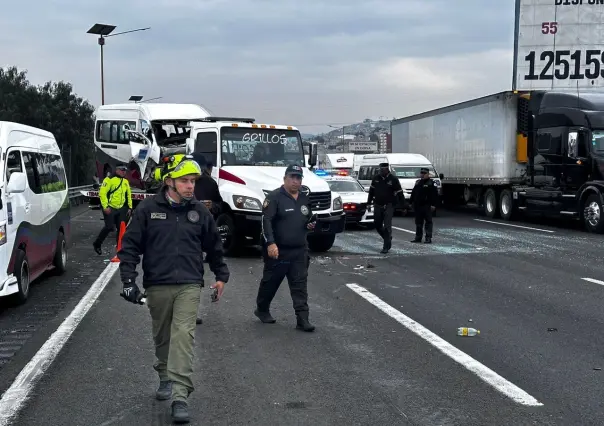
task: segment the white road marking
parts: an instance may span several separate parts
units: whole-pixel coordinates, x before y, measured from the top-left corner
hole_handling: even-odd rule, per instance
[[[110,263],[93,284],[86,294],[70,314],[39,350],[19,374],[8,390],[3,394],[0,400],[0,426],[8,426],[12,420],[24,406],[30,393],[38,381],[50,366],[81,321],[93,305],[106,286],[111,280],[119,267],[119,263]]]
[[[474,373],[481,379],[492,386],[497,390],[520,404],[528,406],[542,406],[543,404],[521,389],[449,343],[440,337],[405,315],[364,288],[356,284],[345,284],[349,288],[382,311],[414,333],[469,370]]]
[[[392,228],[400,231],[406,232],[412,234],[416,235],[415,234],[415,231],[413,231],[409,230],[394,226],[392,226]]]
[[[581,278],[584,280],[593,283],[597,284],[602,285],[604,286],[604,281],[599,280],[591,278]]]
[[[476,221],[495,224],[500,225],[513,227],[531,230],[549,233],[555,233],[555,231],[536,228],[530,227],[511,224],[493,221],[478,219],[473,219]]]

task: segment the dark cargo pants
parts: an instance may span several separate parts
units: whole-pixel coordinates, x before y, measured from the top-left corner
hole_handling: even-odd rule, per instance
[[[294,309],[296,315],[308,315],[309,308],[308,303],[307,283],[308,271],[310,260],[307,249],[304,247],[297,249],[293,249],[279,248],[279,259],[273,259],[268,256],[266,247],[263,250],[264,266],[262,279],[261,279],[256,301],[259,312],[269,312],[270,305],[284,278],[287,278]]]
[[[433,231],[432,209],[430,205],[424,205],[422,206],[414,206],[415,219],[416,229],[416,239],[421,241],[422,237],[422,228],[425,228],[425,235],[427,239],[431,239]]]
[[[383,238],[384,242],[384,248],[390,248],[392,239],[392,221],[394,213],[394,204],[387,204],[384,206],[375,205],[374,218],[374,225],[379,235]]]
[[[152,330],[155,347],[156,361],[153,368],[158,372],[160,381],[172,380],[172,400],[186,401],[190,393],[194,391],[194,386],[192,380],[193,368],[194,346],[197,312],[200,301],[200,290],[201,284],[185,284],[183,285],[160,285],[147,288],[147,303],[152,319]]]
[[[116,242],[119,242],[120,223],[123,221],[127,222],[128,218],[127,215],[128,211],[128,207],[126,205],[120,208],[111,208],[111,212],[107,214],[103,212],[104,226],[101,230],[93,244],[96,247],[101,247],[101,246],[106,238],[111,232],[117,228],[116,238]]]

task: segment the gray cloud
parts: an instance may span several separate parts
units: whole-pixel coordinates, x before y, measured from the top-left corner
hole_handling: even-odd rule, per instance
[[[36,1],[25,4],[13,3],[0,18],[0,42],[3,47],[2,66],[13,65],[28,69],[31,80],[37,84],[50,79],[72,81],[76,91],[96,105],[100,104],[99,50],[95,37],[85,33],[92,24],[99,22],[118,25],[118,32],[151,25],[152,30],[108,38],[105,52],[106,102],[122,102],[135,93],[147,97],[164,96],[164,101],[202,103],[217,113],[255,115],[259,120],[302,125],[305,132],[326,129],[322,124],[355,122],[369,116],[399,116],[508,88],[511,84],[511,57],[514,7],[512,2],[417,0],[317,0],[313,1],[275,0],[108,0],[98,4],[72,0]]]

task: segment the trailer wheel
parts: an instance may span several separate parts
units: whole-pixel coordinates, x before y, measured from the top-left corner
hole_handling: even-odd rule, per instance
[[[587,198],[583,204],[582,209],[583,222],[587,230],[592,233],[597,233],[599,234],[604,233],[604,218],[602,217],[603,207],[600,198],[597,194],[593,193],[587,197]]]
[[[485,192],[484,198],[484,212],[487,217],[492,218],[497,217],[498,213],[498,201],[496,193],[494,189],[490,188]]]
[[[499,208],[502,219],[507,220],[512,220],[516,212],[516,209],[514,203],[512,190],[508,189],[504,189],[501,193],[500,197]]]

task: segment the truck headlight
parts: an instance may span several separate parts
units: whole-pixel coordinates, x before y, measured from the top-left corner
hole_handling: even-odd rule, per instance
[[[342,210],[343,206],[342,200],[340,196],[339,196],[335,198],[333,202],[333,210]]]
[[[237,195],[233,195],[233,202],[236,207],[240,209],[253,210],[262,210],[261,202],[258,199],[245,196]]]

